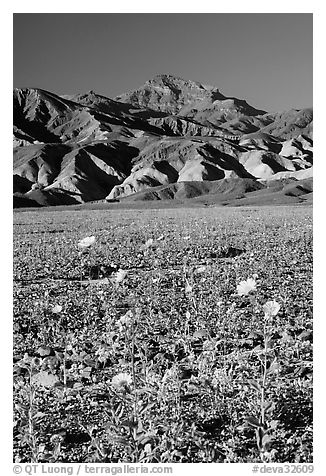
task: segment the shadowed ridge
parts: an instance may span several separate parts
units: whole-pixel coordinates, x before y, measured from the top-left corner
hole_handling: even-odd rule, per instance
[[[39,107],[42,102],[46,103],[49,108],[51,107],[55,109],[59,112],[66,110],[71,110],[80,108],[80,106],[76,103],[71,100],[62,97],[56,94],[40,88],[14,88],[14,105],[18,103],[20,107],[29,107],[27,108]]]
[[[312,109],[294,110],[277,113],[266,113],[249,105],[245,100],[224,96],[217,88],[168,74],[158,74],[137,89],[113,99],[91,91],[81,94],[61,96],[39,88],[15,89],[14,94],[14,188],[21,198],[32,198],[43,205],[99,200],[105,198],[118,201],[143,191],[147,198],[157,196],[158,191],[147,193],[151,188],[163,186],[169,199],[176,199],[173,186],[178,187],[178,194],[204,193],[209,183],[236,179],[236,192],[248,180],[258,181],[291,179],[299,181],[312,178],[313,157],[312,126]],[[293,201],[311,193],[307,187],[299,188],[285,196]],[[274,187],[266,196],[267,201],[276,192]],[[220,187],[219,196],[228,192]],[[181,185],[187,183],[203,185]]]

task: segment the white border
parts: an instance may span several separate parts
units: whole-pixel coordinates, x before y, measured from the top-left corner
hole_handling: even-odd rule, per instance
[[[196,2],[168,0],[159,3],[121,0],[115,3],[106,1],[88,2],[58,0],[53,3],[37,1],[15,1],[1,5],[1,27],[2,63],[1,84],[2,88],[1,119],[2,152],[1,156],[3,177],[0,189],[2,227],[0,248],[2,269],[1,295],[2,299],[1,314],[2,325],[1,340],[1,355],[3,388],[1,393],[2,425],[0,450],[2,462],[8,462],[8,473],[5,469],[3,474],[12,474],[12,429],[11,411],[12,401],[11,378],[12,330],[11,322],[12,308],[12,218],[11,185],[12,89],[12,13],[205,13],[314,13],[314,72],[315,154],[317,165],[315,176],[314,233],[314,329],[315,346],[314,385],[314,445],[315,455],[314,460],[315,470],[314,475],[321,475],[323,466],[325,433],[323,427],[325,423],[325,418],[323,385],[325,372],[322,357],[322,350],[325,346],[325,316],[323,297],[325,280],[324,276],[325,264],[324,226],[326,201],[324,197],[325,164],[326,160],[322,145],[325,116],[325,78],[323,67],[325,60],[325,32],[326,26],[325,9],[321,2],[313,1],[274,1],[270,4],[256,1],[245,2],[237,0],[230,2]],[[205,465],[205,471],[220,474],[251,474],[251,465],[234,465]],[[201,469],[196,465],[172,465],[176,467],[174,474],[194,472]]]

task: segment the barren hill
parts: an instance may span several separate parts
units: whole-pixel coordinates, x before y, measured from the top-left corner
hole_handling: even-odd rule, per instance
[[[266,196],[277,192],[267,184],[286,179],[296,182],[309,179],[311,185],[313,152],[312,129],[312,109],[294,110],[272,113],[257,109],[242,99],[224,96],[217,88],[165,74],[156,76],[137,89],[112,99],[90,92],[83,94],[61,96],[39,89],[14,89],[14,198],[16,206],[73,204],[96,200],[120,200],[125,198],[139,200],[183,199],[210,195],[210,201],[218,197],[231,197],[235,200],[262,189],[273,191]],[[292,196],[301,201],[311,196],[311,186],[299,189]],[[230,182],[233,188],[230,193]]]

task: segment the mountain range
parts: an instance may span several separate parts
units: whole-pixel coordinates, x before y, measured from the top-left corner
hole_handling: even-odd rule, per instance
[[[208,204],[285,203],[308,201],[312,199],[313,142],[312,135],[313,113],[312,108],[275,112],[269,112],[255,108],[242,99],[225,96],[215,87],[165,74],[155,76],[137,89],[120,95],[113,99],[97,94],[92,91],[82,94],[60,96],[46,90],[29,88],[14,90],[13,114],[14,118],[13,138],[14,150],[14,207],[80,204],[91,201],[127,201],[204,199]]]

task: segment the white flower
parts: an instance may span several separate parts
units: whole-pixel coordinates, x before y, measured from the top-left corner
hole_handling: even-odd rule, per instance
[[[185,289],[185,293],[187,294],[191,294],[193,289],[191,285],[190,285],[188,281],[186,283]]]
[[[237,294],[241,296],[249,294],[251,291],[255,291],[256,289],[256,282],[254,279],[250,278],[249,278],[245,281],[241,281],[237,287]]]
[[[78,246],[80,249],[84,249],[88,248],[94,244],[96,240],[95,236],[91,236],[87,237],[84,237],[86,238],[82,239],[78,242]]]
[[[150,443],[146,443],[144,447],[144,451],[148,456],[151,453],[152,449],[152,448]]]
[[[273,317],[277,315],[280,309],[281,305],[274,300],[273,301],[269,301],[263,306],[264,314],[265,312],[265,317]]]
[[[30,363],[32,361],[32,357],[29,356],[28,353],[25,353],[23,359],[24,362],[27,363],[25,362]]]
[[[113,377],[111,382],[112,384],[113,385],[119,389],[124,389],[132,384],[132,378],[130,374],[124,373],[119,373]]]
[[[37,386],[48,388],[55,386],[59,381],[58,377],[49,373],[45,371],[40,371],[39,373],[32,375],[32,383]]]
[[[61,312],[62,311],[62,307],[61,305],[57,305],[52,308],[52,312],[56,314]]]
[[[206,266],[201,266],[196,269],[196,273],[201,274],[199,273],[204,273],[206,270]]]
[[[123,329],[124,325],[126,327],[130,327],[132,323],[133,318],[133,314],[132,311],[129,311],[119,319],[118,322],[120,329]]]
[[[144,248],[147,249],[153,246],[153,242],[154,243],[152,238],[151,238],[147,240],[144,245]]]
[[[120,283],[124,280],[127,275],[127,271],[122,269],[119,269],[115,274],[115,275],[114,279],[116,283]]]

